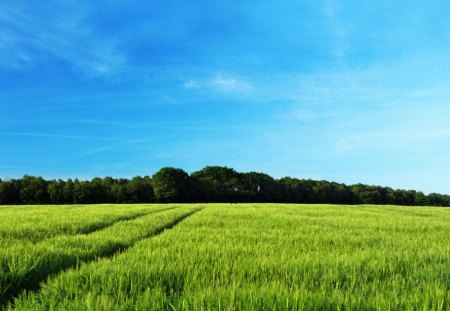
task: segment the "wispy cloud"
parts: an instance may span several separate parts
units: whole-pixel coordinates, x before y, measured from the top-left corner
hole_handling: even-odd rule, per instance
[[[216,92],[223,93],[234,94],[238,93],[243,94],[248,94],[253,90],[253,86],[245,79],[232,76],[227,76],[219,74],[208,80],[189,80],[184,83],[184,87],[187,89],[208,89]]]
[[[332,54],[338,59],[344,59],[350,47],[349,41],[347,37],[348,31],[348,26],[344,23],[340,17],[340,10],[342,9],[342,5],[341,1],[337,0],[327,0],[323,10],[329,25],[329,33],[331,34],[332,44],[333,49]]]
[[[3,28],[0,37],[0,66],[11,67],[17,69],[44,60],[49,56],[70,63],[77,69],[89,74],[107,75],[115,72],[124,63],[124,58],[115,48],[116,42],[96,36],[86,23],[85,19],[89,8],[79,2],[64,2],[48,1],[31,6],[25,3],[13,6],[5,4],[0,4],[0,24]]]
[[[113,137],[91,136],[74,135],[52,134],[43,133],[23,132],[14,132],[0,131],[0,135],[13,136],[35,137],[46,138],[64,139],[87,140],[107,141],[126,142],[136,142],[136,143],[149,141],[147,139],[141,139],[119,138]]]

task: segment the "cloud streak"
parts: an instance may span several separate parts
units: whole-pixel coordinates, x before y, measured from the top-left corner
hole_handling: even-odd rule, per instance
[[[209,90],[220,93],[231,94],[248,94],[252,92],[254,88],[247,80],[241,78],[237,78],[232,76],[225,76],[220,74],[208,80],[189,80],[184,83],[184,88],[194,90]]]
[[[17,69],[32,66],[36,63],[48,61],[49,56],[71,64],[77,69],[87,74],[106,75],[116,72],[123,64],[125,59],[115,48],[116,42],[100,38],[94,34],[85,21],[89,7],[78,2],[64,2],[48,1],[30,6],[24,3],[13,6],[5,4],[0,4],[0,23],[3,27],[0,37],[0,65]],[[36,11],[42,13],[36,15]]]
[[[344,24],[339,14],[342,4],[339,0],[327,0],[327,1],[324,7],[324,13],[328,21],[329,25],[329,31],[332,35],[332,53],[334,57],[341,60],[345,59],[350,48],[348,37],[348,26]]]
[[[136,143],[150,141],[147,139],[136,139],[122,138],[112,137],[92,136],[74,135],[52,134],[43,133],[21,132],[14,132],[0,131],[0,135],[11,136],[35,137],[42,138],[66,139],[81,140],[107,141],[124,142],[129,142]]]

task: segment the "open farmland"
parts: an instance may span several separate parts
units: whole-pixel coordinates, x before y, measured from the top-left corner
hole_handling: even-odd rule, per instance
[[[0,298],[5,309],[32,310],[66,309],[75,310],[277,310],[352,309],[394,310],[403,309],[450,310],[450,209],[425,207],[264,204],[204,204],[156,205],[121,205],[0,207],[0,232],[1,252]]]

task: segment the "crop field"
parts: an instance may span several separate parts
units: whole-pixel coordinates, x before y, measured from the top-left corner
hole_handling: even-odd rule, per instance
[[[450,310],[450,208],[423,207],[268,204],[152,204],[143,205],[0,206],[0,308],[10,310],[284,310]]]

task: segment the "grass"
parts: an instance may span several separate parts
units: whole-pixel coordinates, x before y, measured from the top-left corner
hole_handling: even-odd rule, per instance
[[[99,251],[93,250],[88,260],[69,269],[64,269],[43,283],[38,291],[23,293],[7,309],[28,310],[56,310],[60,309],[83,310],[345,310],[450,310],[450,210],[445,208],[382,206],[293,205],[259,204],[211,204],[194,214],[190,214],[197,206],[184,204],[182,208],[152,214],[129,221],[130,223],[147,217],[152,224],[172,222],[170,217],[157,219],[155,215],[167,215],[177,212],[184,217],[176,226],[159,234],[137,239],[124,251],[108,257],[98,258]],[[110,233],[95,239],[94,245],[119,231],[113,225],[107,229]],[[53,246],[56,242],[49,239],[42,242]],[[75,244],[68,244],[65,248],[75,248]],[[84,245],[77,252],[84,252]]]
[[[161,208],[148,211],[147,215],[131,220],[118,222],[104,229],[88,234],[64,235],[51,238],[35,244],[28,244],[0,249],[0,263],[3,271],[0,277],[0,298],[4,303],[9,299],[24,290],[37,289],[42,281],[48,277],[63,270],[100,257],[110,256],[119,251],[124,250],[131,246],[137,241],[155,234],[168,227],[195,211],[193,207],[173,208]]]
[[[57,206],[53,205],[43,206],[0,206],[0,243],[4,246],[8,244],[17,245],[18,243],[29,242],[35,243],[44,239],[60,235],[87,233],[103,228],[117,221],[129,219],[146,214],[153,209],[160,209],[164,207],[156,205],[115,205],[106,204],[102,205],[97,205],[95,209],[88,205],[73,205]]]

